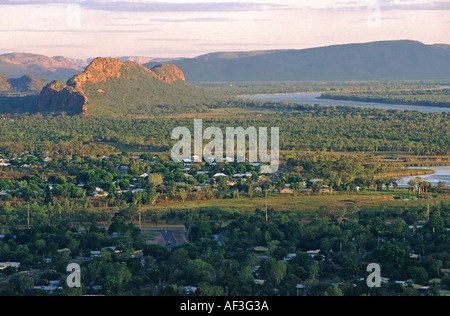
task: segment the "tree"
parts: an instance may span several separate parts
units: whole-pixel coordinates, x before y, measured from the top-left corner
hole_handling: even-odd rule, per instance
[[[411,266],[407,269],[409,276],[413,279],[415,283],[422,284],[427,284],[429,279],[428,273],[427,272],[423,267]]]
[[[318,261],[314,260],[311,264],[309,268],[309,275],[310,279],[314,281],[318,278],[320,269],[320,263]]]
[[[329,286],[327,290],[324,292],[324,296],[342,296],[344,295],[341,289],[337,287],[333,286]]]
[[[153,173],[148,176],[148,183],[154,187],[157,187],[163,184],[163,176],[161,174],[157,173]]]
[[[281,280],[286,276],[287,270],[287,265],[286,261],[282,260],[277,260],[274,258],[270,258],[262,263],[261,268],[262,274],[268,279],[272,279],[277,283],[275,284],[280,284]]]
[[[446,183],[446,181],[444,181],[440,180],[439,182],[438,180],[438,191],[441,192],[441,190],[445,187]]]
[[[410,190],[410,194],[415,194],[415,189],[418,182],[417,179],[412,179],[408,181],[408,183]]]

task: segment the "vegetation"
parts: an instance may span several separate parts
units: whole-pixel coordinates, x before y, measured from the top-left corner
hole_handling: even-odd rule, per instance
[[[223,129],[228,126],[259,127],[278,126],[280,130],[280,150],[356,152],[396,152],[400,151],[420,155],[447,155],[450,147],[450,129],[448,113],[425,113],[414,111],[403,111],[358,108],[352,107],[330,107],[268,102],[250,102],[255,109],[276,111],[259,111],[257,115],[235,117],[231,111],[224,117],[210,118],[211,112],[203,114],[204,126],[216,126]],[[131,118],[92,118],[60,116],[49,116],[44,118],[39,114],[28,116],[5,116],[0,122],[0,149],[13,152],[32,151],[60,151],[66,153],[76,153],[87,154],[86,148],[96,146],[95,154],[104,152],[105,144],[119,148],[129,147],[152,151],[167,152],[173,145],[170,136],[173,129],[179,125],[193,129],[193,118],[186,116],[149,118],[145,119]],[[236,102],[235,105],[249,105],[249,103]]]
[[[19,270],[38,269],[40,274],[17,274],[12,268],[4,272],[9,281],[0,285],[1,295],[46,295],[44,291],[33,287],[47,285],[53,280],[61,281],[61,289],[53,289],[52,295],[102,294],[111,295],[198,295],[202,296],[245,295],[311,295],[315,296],[344,295],[412,295],[444,293],[450,287],[449,278],[443,271],[447,271],[450,263],[448,249],[448,206],[433,207],[429,221],[419,227],[416,223],[426,217],[426,211],[410,209],[396,215],[391,224],[385,224],[385,214],[371,216],[362,211],[318,217],[308,224],[301,224],[295,212],[269,212],[268,221],[261,209],[251,213],[241,212],[229,212],[212,209],[172,213],[172,220],[182,220],[190,231],[189,242],[169,248],[145,243],[138,227],[125,223],[131,214],[125,209],[114,215],[107,230],[93,223],[83,231],[67,221],[61,221],[56,225],[36,225],[30,229],[15,229],[1,239],[1,260],[21,262]],[[82,289],[69,289],[63,285],[67,263],[75,259],[81,263]],[[383,282],[381,288],[369,288],[366,284],[366,265],[377,261],[382,267]],[[101,250],[99,257],[89,256],[91,249]],[[135,257],[137,248],[141,256]],[[438,278],[440,283],[431,283]],[[308,251],[319,249],[312,254]]]
[[[315,81],[294,81],[250,82],[195,82],[196,85],[207,88],[214,91],[229,95],[246,95],[269,94],[311,93],[317,92],[324,93],[359,93],[375,91],[383,91],[387,93],[390,91],[403,91],[404,93],[410,90],[428,91],[450,85],[449,80],[421,80],[419,81],[412,80],[408,81],[362,81],[358,82],[352,81],[323,81],[319,82]]]
[[[43,115],[39,113],[3,113],[0,122],[0,262],[19,263],[0,270],[0,295],[197,295],[201,296],[330,295],[444,295],[450,291],[450,209],[448,184],[442,181],[434,186],[421,178],[423,170],[416,170],[408,187],[399,187],[397,177],[405,175],[404,166],[448,165],[450,127],[448,114],[341,107],[329,107],[284,103],[231,100],[214,109],[208,103],[205,112],[136,117]],[[192,130],[194,117],[203,118],[203,127],[216,126],[223,130],[228,126],[280,127],[280,173],[268,176],[261,173],[260,166],[247,163],[173,163],[168,154],[173,145],[170,135],[174,127],[185,126]],[[380,263],[383,280],[381,288],[369,288],[366,283],[368,263]],[[81,288],[68,288],[65,284],[68,264],[73,262],[81,264]],[[157,230],[170,230],[170,226],[178,229],[177,244],[167,244]],[[351,85],[342,84],[342,89],[351,89]]]
[[[84,89],[84,91],[90,100],[88,110],[89,114],[95,116],[159,116],[172,114],[204,112],[213,107],[218,107],[227,102],[229,99],[217,93],[213,93],[198,87],[193,86],[185,82],[179,81],[169,84],[154,78],[150,78],[147,72],[142,71],[122,69],[122,77],[108,80],[106,82],[94,83],[88,83]]]
[[[377,91],[368,91],[345,93],[324,93],[321,97],[325,99],[344,100],[385,103],[399,104],[420,105],[427,106],[450,107],[450,89],[435,88],[437,89],[415,90],[417,89],[409,90],[399,90]]]

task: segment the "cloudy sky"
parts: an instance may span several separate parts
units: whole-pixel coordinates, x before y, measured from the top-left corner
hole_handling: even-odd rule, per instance
[[[275,49],[298,49],[337,44],[367,42],[381,40],[412,39],[428,44],[441,43],[450,44],[450,0],[442,0],[249,0],[117,0],[113,1],[97,0],[78,0],[66,1],[44,0],[0,0],[0,53],[21,52],[37,53],[49,56],[84,57],[112,56],[192,57],[211,52],[224,51],[241,51]]]

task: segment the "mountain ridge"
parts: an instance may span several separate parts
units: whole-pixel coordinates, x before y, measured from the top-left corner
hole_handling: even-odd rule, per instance
[[[204,89],[186,83],[183,72],[173,65],[163,64],[150,69],[131,61],[124,62],[118,59],[100,57],[93,60],[89,66],[81,73],[71,78],[65,83],[56,80],[44,87],[37,101],[39,112],[65,112],[72,115],[80,114],[87,116],[98,115],[102,116],[107,115],[117,116],[130,115],[146,115],[167,112],[175,112],[183,108],[191,111],[198,106],[210,104],[213,99],[208,95]]]
[[[221,52],[214,52],[191,58],[163,58],[128,56],[114,58],[125,62],[133,61],[142,65],[149,69],[164,63],[174,64],[184,73],[186,81],[194,82],[199,81],[327,81],[412,80],[445,79],[450,78],[450,45],[441,43],[427,45],[415,40],[393,40],[361,43],[340,44],[302,49],[286,49],[264,50]],[[60,56],[50,57],[35,54],[23,53],[0,54],[0,73],[16,78],[26,75],[31,75],[42,78],[65,80],[83,72],[85,67],[92,62],[94,58],[83,59],[69,58]]]
[[[291,49],[259,51],[210,53],[193,58],[172,62],[184,72],[188,81],[196,82],[207,81],[356,81],[379,80],[409,80],[446,79],[450,78],[450,45],[444,44],[427,45],[417,41],[405,40],[397,41],[382,41],[325,46],[296,50]]]
[[[56,79],[62,79],[69,78],[84,70],[83,69],[75,65],[69,60],[61,56],[49,57],[41,55],[28,53],[21,53],[15,52],[13,53],[0,55],[0,73],[1,73],[9,77],[17,78],[26,75],[30,75],[41,78]]]

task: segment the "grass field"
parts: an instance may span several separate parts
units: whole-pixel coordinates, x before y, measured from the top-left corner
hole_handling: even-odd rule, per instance
[[[279,211],[295,211],[304,212],[305,216],[310,216],[314,211],[321,210],[336,211],[345,207],[355,206],[362,210],[373,211],[381,210],[383,208],[396,210],[413,207],[427,207],[427,200],[423,199],[413,200],[398,200],[394,199],[395,194],[392,189],[389,191],[354,194],[333,194],[313,195],[309,196],[305,195],[296,196],[275,194],[267,198],[267,207]],[[258,208],[261,209],[266,209],[266,199],[258,197],[254,198],[241,197],[236,199],[219,199],[181,202],[177,203],[172,203],[156,204],[142,209],[147,211],[156,210],[162,211],[174,209],[181,210],[217,207],[222,209],[229,210],[253,211]],[[431,204],[436,203],[441,203],[441,201],[446,204],[450,203],[450,195],[444,194],[431,200]],[[397,190],[397,193],[404,192],[408,192],[405,190]]]

